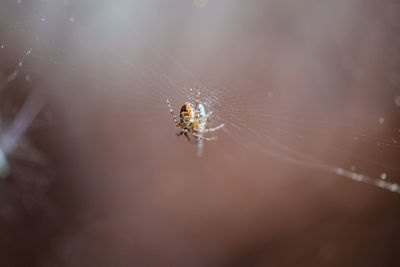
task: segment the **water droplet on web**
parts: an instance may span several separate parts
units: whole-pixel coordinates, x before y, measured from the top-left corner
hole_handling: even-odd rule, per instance
[[[26,75],[25,78],[26,81],[30,81],[31,79],[30,75]]]
[[[44,22],[45,22],[45,18],[41,18],[41,21]]]
[[[75,22],[75,18],[74,17],[70,17],[70,22]]]
[[[268,97],[271,97],[269,98],[273,97],[273,92],[268,92]]]
[[[22,1],[21,0],[17,0],[17,2],[19,5]]]
[[[336,170],[337,174],[342,175],[344,174],[344,170],[341,168],[337,168]]]
[[[400,107],[400,95],[399,95],[395,97],[395,104]]]
[[[376,185],[379,187],[384,188],[386,184],[387,183],[381,180],[380,180],[376,182]]]
[[[10,82],[16,78],[18,74],[18,71],[16,70],[8,77],[7,82]]]
[[[386,173],[382,173],[380,176],[381,179],[385,180],[387,177]]]
[[[4,47],[4,45],[1,45],[0,48],[3,49]]]
[[[382,124],[383,124],[385,120],[384,117],[380,117],[379,119],[379,123]]]
[[[398,191],[399,187],[397,184],[393,184],[391,185],[390,185],[389,189],[393,192]]]
[[[19,65],[17,66],[22,67],[23,64],[22,61],[17,64]]]

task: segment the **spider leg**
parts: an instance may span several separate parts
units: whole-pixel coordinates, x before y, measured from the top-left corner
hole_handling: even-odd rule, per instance
[[[183,131],[181,131],[175,135],[179,136],[184,135],[185,135],[188,141],[191,143],[192,139],[191,141],[188,134],[186,133],[188,132]]]
[[[207,129],[200,130],[202,129],[198,130],[194,130],[199,133],[204,133],[213,132],[218,130],[224,127],[224,124],[221,124],[216,127]]]
[[[187,139],[190,143],[191,141],[189,137],[187,132],[184,132],[184,134],[187,138]]]
[[[214,137],[209,138],[205,137],[196,135],[195,132],[192,132],[192,134],[195,138],[200,140],[209,141],[215,140],[218,138]]]
[[[200,90],[197,86],[196,90],[195,105],[195,118],[198,119],[199,117],[199,113],[198,113],[200,102]]]
[[[177,136],[185,135],[188,141],[191,142],[191,141],[187,133],[188,132],[182,131],[181,130],[178,134],[177,132]]]
[[[170,103],[168,99],[169,98],[166,98],[166,102],[168,106],[170,112],[177,127],[178,125],[179,127],[179,123],[177,118],[176,115],[175,115]]]

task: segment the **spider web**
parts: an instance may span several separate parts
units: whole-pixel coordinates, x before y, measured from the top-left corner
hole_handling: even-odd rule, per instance
[[[56,236],[38,231],[29,216],[15,227],[17,235],[4,230],[4,243],[25,242],[34,233],[27,250],[40,238],[45,247],[35,259],[40,265],[80,265],[83,257],[94,266],[139,261],[131,236],[139,249],[149,247],[152,255],[166,255],[167,261],[175,256],[191,262],[182,266],[204,266],[203,259],[214,261],[214,255],[229,249],[232,242],[234,259],[227,264],[217,256],[213,266],[231,266],[240,250],[264,253],[264,240],[270,256],[269,242],[275,247],[275,232],[281,243],[278,247],[297,261],[299,254],[310,255],[309,246],[293,241],[293,235],[303,232],[298,240],[314,240],[324,259],[342,250],[365,259],[364,240],[368,244],[371,232],[376,240],[370,249],[378,257],[377,266],[392,256],[386,244],[397,241],[396,209],[400,180],[400,103],[399,26],[397,13],[391,13],[370,22],[368,14],[377,14],[361,8],[380,9],[362,1],[329,1],[318,4],[312,1],[307,5],[277,1],[256,1],[251,4],[241,1],[167,1],[22,1],[3,1],[0,5],[0,142],[10,144],[4,156],[17,180],[0,180],[0,220],[11,223],[18,221],[20,201],[29,212],[36,203],[41,203],[40,212],[55,218]],[[207,129],[225,123],[223,129],[205,135],[219,139],[205,143],[203,157],[196,157],[196,145],[179,136],[165,102],[167,96],[177,115],[183,102],[195,102],[195,88],[199,88],[206,112],[213,112],[207,123]],[[54,159],[40,149],[54,143],[36,144],[30,128],[41,128],[40,112],[43,105],[51,107],[51,121],[57,130],[50,134],[62,157]],[[70,195],[75,199],[70,212],[56,201]],[[61,160],[61,173],[47,175],[53,162]],[[24,98],[11,101],[6,97],[22,90]],[[102,249],[103,244],[108,253],[98,256],[92,249]],[[286,251],[285,242],[295,247],[295,254]],[[73,232],[64,229],[65,222],[72,225]],[[204,233],[208,243],[196,239]],[[234,240],[237,233],[249,238]],[[21,228],[28,238],[20,240]],[[156,241],[166,233],[165,243]],[[192,232],[195,240],[187,241]],[[179,245],[171,247],[171,239]],[[310,228],[320,237],[310,234]],[[385,249],[375,249],[378,243]],[[15,158],[26,161],[22,165]]]
[[[165,140],[173,139],[174,128],[164,98],[169,97],[176,114],[185,101],[194,102],[194,88],[199,87],[201,92],[201,101],[205,106],[207,112],[214,112],[206,127],[213,127],[225,122],[225,127],[214,134],[219,136],[219,141],[207,143],[205,147],[206,156],[208,147],[223,149],[231,156],[233,147],[243,147],[240,153],[258,153],[264,156],[265,161],[275,158],[296,168],[307,168],[318,171],[318,176],[341,177],[368,184],[400,194],[399,182],[400,170],[397,165],[400,151],[398,118],[399,94],[395,76],[399,69],[391,66],[391,85],[377,91],[379,84],[367,88],[362,98],[360,88],[376,81],[367,77],[350,56],[345,55],[340,61],[341,69],[336,76],[327,74],[334,67],[321,66],[325,59],[307,60],[309,49],[297,53],[289,43],[281,49],[292,54],[277,62],[271,52],[265,58],[247,48],[236,59],[239,63],[250,63],[240,57],[259,57],[264,69],[257,73],[257,67],[235,69],[235,61],[230,59],[228,51],[220,56],[226,60],[215,59],[196,61],[211,51],[216,58],[221,50],[214,51],[208,46],[202,51],[203,32],[198,33],[199,42],[183,40],[187,36],[196,38],[196,34],[178,35],[180,30],[171,30],[171,36],[164,36],[158,20],[154,23],[133,10],[141,5],[136,2],[102,3],[93,14],[80,15],[77,9],[85,5],[67,1],[63,3],[49,3],[31,13],[31,7],[23,1],[6,4],[25,19],[2,16],[1,23],[3,32],[0,51],[8,53],[14,62],[29,51],[29,56],[21,60],[25,77],[41,81],[51,95],[82,94],[93,101],[97,101],[110,110],[108,116],[132,116],[132,124],[147,128],[153,137]],[[307,70],[302,72],[288,66],[291,62],[307,64]],[[188,144],[174,140],[175,151]],[[304,82],[300,74],[312,76],[311,82]],[[149,2],[143,9],[151,9],[156,4]],[[276,69],[265,67],[265,60],[272,66],[276,63]],[[53,26],[65,29],[62,33],[54,30]],[[13,70],[8,81],[12,81],[16,74]],[[379,65],[388,66],[385,57]],[[194,29],[202,28],[193,21]],[[267,79],[281,75],[272,82]],[[169,24],[177,26],[180,22],[174,21]],[[180,43],[172,38],[181,36]],[[378,104],[371,106],[373,97]],[[192,16],[200,16],[197,9]],[[308,23],[303,30],[310,31]],[[339,76],[346,82],[337,82]],[[231,41],[217,47],[228,46]],[[341,77],[347,73],[351,73],[350,77]]]

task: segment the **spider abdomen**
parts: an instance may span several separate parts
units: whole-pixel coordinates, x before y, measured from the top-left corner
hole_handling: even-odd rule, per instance
[[[185,103],[181,108],[180,115],[180,120],[181,124],[188,126],[194,121],[194,109],[193,105],[189,103]]]

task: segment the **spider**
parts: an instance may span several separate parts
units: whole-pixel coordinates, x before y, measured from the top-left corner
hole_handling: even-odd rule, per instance
[[[196,140],[198,151],[198,155],[201,155],[203,146],[203,141],[209,141],[217,139],[214,137],[209,138],[203,136],[204,133],[213,132],[224,127],[224,124],[221,124],[216,127],[212,128],[206,129],[206,125],[207,119],[212,113],[211,111],[206,115],[204,105],[200,101],[200,91],[197,87],[196,92],[195,105],[187,102],[181,107],[180,114],[180,118],[178,119],[174,112],[167,97],[166,102],[169,108],[169,110],[174,120],[176,126],[181,128],[180,132],[176,135],[185,135],[188,141],[191,141],[188,134],[189,132]]]

